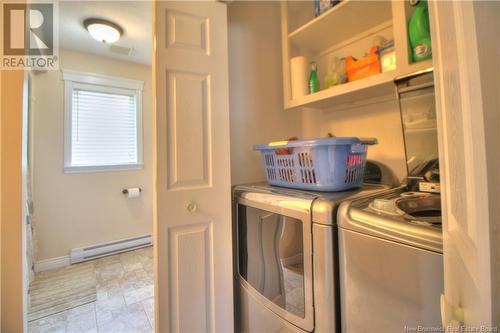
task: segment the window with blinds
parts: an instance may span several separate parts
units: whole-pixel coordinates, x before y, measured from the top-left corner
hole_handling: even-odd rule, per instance
[[[141,125],[141,113],[140,106],[141,100],[140,89],[131,89],[129,79],[122,84],[115,78],[106,85],[88,83],[80,74],[79,80],[67,80],[66,93],[66,123],[65,170],[70,172],[81,171],[94,171],[114,169],[130,169],[142,166],[141,135],[140,131]],[[94,82],[96,80],[86,80]]]

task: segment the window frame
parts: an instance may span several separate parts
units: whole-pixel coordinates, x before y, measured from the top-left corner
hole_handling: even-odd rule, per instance
[[[142,100],[142,94],[144,85],[143,81],[91,73],[81,72],[62,69],[62,75],[65,87],[64,94],[64,164],[63,169],[64,173],[75,173],[136,170],[143,169],[143,123]],[[83,88],[86,90],[104,93],[132,95],[136,97],[136,105],[137,163],[131,164],[94,165],[90,166],[74,166],[71,161],[72,151],[72,120],[73,112],[72,108],[73,90],[76,88]]]

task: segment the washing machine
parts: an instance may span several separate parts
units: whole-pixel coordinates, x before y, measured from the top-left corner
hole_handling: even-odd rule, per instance
[[[342,332],[351,333],[378,332],[388,333],[395,332],[407,332],[419,327],[436,328],[441,326],[440,311],[440,296],[444,291],[440,198],[437,194],[417,192],[407,192],[406,186],[388,192],[375,199],[357,200],[343,203],[339,209],[339,259],[341,323]]]
[[[400,106],[408,175],[403,185],[372,198],[344,201],[338,211],[339,245],[339,267],[341,322],[342,332],[351,333],[378,332],[441,331],[440,297],[444,289],[442,230],[441,225],[441,207],[436,116],[432,70],[428,70],[396,80],[396,89]]]

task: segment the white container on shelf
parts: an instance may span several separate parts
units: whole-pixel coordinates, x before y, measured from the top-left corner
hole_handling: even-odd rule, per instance
[[[308,94],[308,62],[306,58],[302,56],[298,56],[290,59],[291,88],[292,92],[292,99],[295,99],[304,96]]]

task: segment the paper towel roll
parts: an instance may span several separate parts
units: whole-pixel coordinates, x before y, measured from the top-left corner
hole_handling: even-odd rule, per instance
[[[290,69],[291,77],[291,81],[292,99],[294,99],[308,94],[308,63],[306,57],[301,56],[291,58],[290,62],[291,70]]]
[[[140,192],[141,192],[140,188],[128,188],[126,194],[128,199],[129,198],[136,198],[140,196]]]

